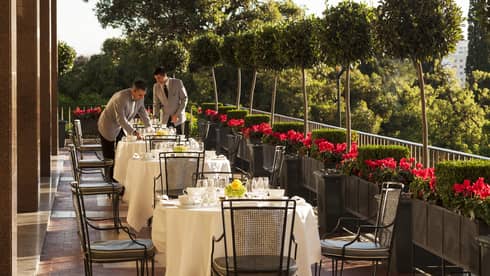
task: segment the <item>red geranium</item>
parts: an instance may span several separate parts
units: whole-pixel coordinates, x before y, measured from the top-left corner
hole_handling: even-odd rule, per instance
[[[97,107],[85,109],[85,110],[79,108],[81,107],[77,107],[73,110],[73,114],[76,119],[88,118],[92,118],[97,119],[102,111],[102,107],[98,106]]]

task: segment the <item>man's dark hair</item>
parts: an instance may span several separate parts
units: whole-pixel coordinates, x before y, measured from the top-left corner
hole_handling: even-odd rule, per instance
[[[154,75],[153,73],[154,77],[156,75],[164,75],[168,72],[167,71],[163,66],[159,66],[161,67],[157,67],[154,71]]]
[[[140,79],[138,79],[133,82],[133,87],[138,90],[143,90],[145,91],[147,87],[145,81]]]

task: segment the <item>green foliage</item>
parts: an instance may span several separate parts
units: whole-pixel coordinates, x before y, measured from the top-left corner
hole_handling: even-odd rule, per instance
[[[220,48],[222,43],[222,39],[214,33],[207,33],[204,35],[200,36],[194,40],[191,46],[190,50],[191,58],[191,62],[196,65],[204,67],[214,67],[220,63]]]
[[[319,43],[318,38],[319,20],[315,18],[309,18],[296,21],[290,23],[285,27],[284,34],[286,46],[286,54],[288,58],[288,67],[305,68],[310,68],[319,62]]]
[[[236,58],[238,63],[245,68],[257,68],[258,66],[257,57],[259,53],[257,51],[258,32],[253,30],[242,33],[238,34],[237,38],[236,49]]]
[[[373,51],[373,43],[374,29],[373,25],[375,18],[373,10],[363,3],[358,3],[351,1],[342,1],[337,6],[328,8],[324,13],[323,26],[320,34],[321,48],[324,56],[327,62],[334,64],[346,65],[357,61],[361,61],[369,59]]]
[[[215,110],[215,103],[213,102],[205,102],[200,105],[203,112],[209,109],[214,110]],[[220,107],[224,105],[222,103],[218,103],[219,108]]]
[[[468,55],[465,69],[467,74],[468,79],[473,80],[473,72],[477,70],[490,72],[490,17],[488,13],[490,3],[486,0],[469,0],[468,27]],[[490,89],[490,86],[486,87]]]
[[[223,114],[226,115],[228,111],[235,110],[236,110],[237,107],[233,105],[228,106],[228,105],[226,106],[219,106],[218,108],[218,112],[219,114]]]
[[[259,37],[257,45],[257,52],[258,54],[257,59],[259,67],[268,70],[279,71],[285,68],[288,60],[288,57],[286,53],[286,46],[284,35],[284,25],[265,25],[259,32]]]
[[[329,129],[325,128],[323,129],[317,129],[312,131],[311,138],[313,141],[317,139],[324,139],[332,143],[345,143],[346,137],[346,131],[342,129]]]
[[[245,118],[248,114],[248,110],[229,110],[227,113],[227,118],[228,120],[233,119],[245,119]]]
[[[383,119],[373,111],[369,109],[365,101],[361,100],[357,106],[352,113],[352,128],[356,130],[365,132],[370,133],[378,133]]]
[[[471,160],[469,161],[446,161],[437,163],[435,167],[435,172],[437,180],[437,190],[443,202],[443,205],[448,207],[451,206],[451,201],[453,193],[453,185],[456,183],[463,183],[464,180],[471,180],[472,182],[476,181],[480,177],[484,177],[487,182],[490,178],[490,160]]]
[[[369,145],[367,146],[360,146],[358,149],[358,156],[357,160],[361,168],[365,167],[365,160],[378,160],[391,157],[398,161],[403,158],[410,158],[410,152],[408,147],[396,145]]]
[[[69,71],[73,68],[74,63],[76,55],[76,53],[74,49],[65,42],[63,41],[59,41],[57,46],[58,50],[58,70],[59,76],[63,76]]]
[[[166,68],[168,72],[183,72],[187,70],[189,63],[189,53],[182,43],[175,40],[171,40],[166,42],[161,46],[156,48],[155,55],[156,55],[155,60],[162,64]]]
[[[221,58],[225,64],[226,64],[233,67],[241,67],[241,64],[239,63],[237,50],[238,44],[238,36],[235,34],[227,34],[223,39],[223,41],[220,48],[220,54]]]
[[[277,122],[279,123],[274,123],[272,127],[273,131],[277,132],[284,133],[288,132],[290,130],[294,130],[294,131],[303,133],[304,131],[304,124],[300,122]]]
[[[462,32],[461,28],[462,18],[462,14],[461,10],[454,0],[383,0],[379,8],[379,21],[377,25],[377,32],[384,48],[386,52],[396,58],[404,59],[408,58],[414,61],[431,61],[437,59],[441,59],[449,53],[454,50],[457,42],[462,39]]]
[[[245,127],[250,127],[254,125],[258,125],[262,123],[269,123],[270,119],[270,116],[261,114],[253,114],[245,116]]]
[[[310,106],[311,120],[313,121],[320,122],[332,125],[338,125],[338,121],[337,106],[334,104],[313,104]]]

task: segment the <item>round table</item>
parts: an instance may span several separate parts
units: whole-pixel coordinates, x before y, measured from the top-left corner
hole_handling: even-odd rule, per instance
[[[138,231],[147,224],[147,220],[152,216],[153,210],[153,200],[154,178],[160,174],[160,162],[157,158],[152,160],[136,159],[131,158],[127,161],[127,165],[123,178],[117,179],[125,188],[125,193],[123,198],[128,204],[127,222],[132,227]],[[172,163],[172,165],[167,166],[170,179],[169,182],[169,188],[172,189],[182,187],[184,183],[189,183],[192,179],[192,174],[194,171],[195,165],[183,159]],[[231,172],[230,162],[226,159],[217,157],[218,158],[206,158],[204,164],[204,172]],[[161,173],[166,174],[163,168]],[[162,175],[164,180],[166,175]],[[163,165],[164,160],[162,160],[162,167]]]
[[[212,207],[192,209],[183,209],[172,206],[164,206],[158,205],[153,212],[152,233],[152,239],[158,251],[165,253],[166,275],[171,276],[175,275],[184,276],[206,276],[210,274],[210,256],[213,236],[219,237],[222,233],[221,209],[217,207]],[[297,204],[294,228],[294,236],[298,246],[296,262],[298,267],[297,275],[302,276],[311,275],[311,265],[320,261],[321,255],[317,218],[314,214],[312,206],[305,202]],[[224,256],[224,249],[219,247],[215,249],[215,256]]]
[[[140,154],[145,152],[146,148],[145,141],[140,140],[132,142],[122,141],[118,142],[115,153],[114,168],[113,176],[118,182],[122,182],[126,176],[126,170],[128,166],[128,162],[132,157],[136,153]]]

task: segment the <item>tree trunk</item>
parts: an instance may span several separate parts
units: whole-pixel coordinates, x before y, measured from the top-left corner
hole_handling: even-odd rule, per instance
[[[218,105],[219,101],[218,96],[218,91],[216,79],[215,72],[215,68],[213,67],[211,67],[213,82],[214,87],[215,101],[215,108],[216,112],[218,109]]]
[[[274,123],[275,106],[276,100],[277,87],[278,77],[278,73],[276,72],[274,76],[274,82],[272,95],[271,108],[271,117],[270,122],[271,120],[271,125],[275,124]]]
[[[427,118],[425,88],[422,63],[419,61],[414,61],[417,71],[419,83],[421,100],[422,123],[422,142],[423,146],[422,153],[422,163],[427,167],[429,166],[428,137],[428,125]]]
[[[341,74],[339,73],[337,73],[337,108],[338,126],[341,127],[342,127],[342,123],[341,106],[341,93],[340,88],[341,82],[340,77],[341,79]]]
[[[241,88],[242,84],[241,83],[241,70],[240,66],[237,70],[238,75],[237,88],[237,93],[236,104],[238,110],[240,108],[241,92]]]
[[[302,71],[302,86],[304,102],[304,133],[305,137],[309,130],[308,123],[308,115],[309,111],[308,104],[308,98],[306,88],[306,78],[305,69],[303,66]]]
[[[348,153],[351,149],[351,131],[352,133],[351,126],[351,117],[350,96],[350,74],[351,70],[350,68],[350,64],[347,65],[346,74],[345,95],[346,112],[345,116],[346,126],[346,136],[347,151]]]
[[[255,90],[257,75],[257,71],[258,70],[254,69],[253,74],[253,78],[251,87],[250,96],[250,105],[249,103],[250,108],[249,112],[251,115],[253,111],[253,107],[254,95]]]

